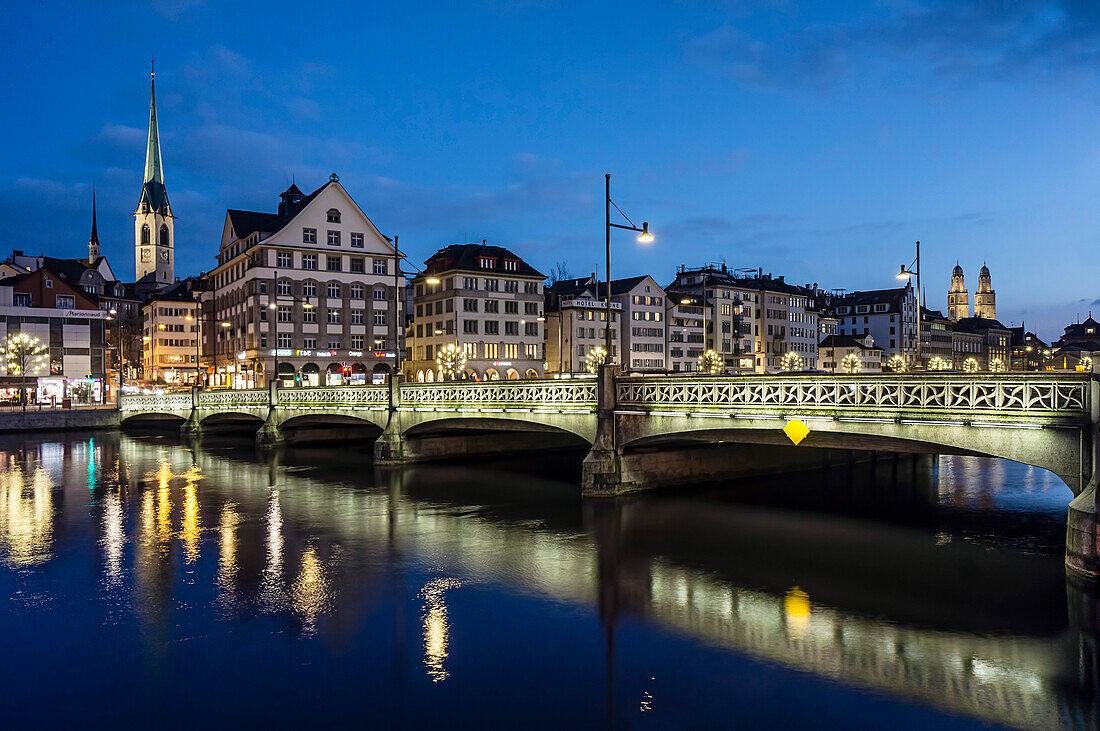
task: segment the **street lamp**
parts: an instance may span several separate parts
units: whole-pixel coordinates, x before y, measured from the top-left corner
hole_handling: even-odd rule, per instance
[[[921,339],[922,335],[921,330],[922,323],[921,308],[920,261],[920,241],[916,241],[916,256],[914,268],[907,268],[903,263],[900,267],[900,270],[896,277],[900,280],[907,280],[911,276],[915,276],[916,280],[917,322],[916,353],[916,363],[915,370],[919,370],[923,368],[921,350]]]
[[[648,231],[648,222],[644,222],[641,228],[636,227],[632,222],[612,200],[610,190],[611,174],[605,174],[605,239],[606,243],[605,252],[606,260],[605,337],[605,350],[604,363],[609,365],[612,361],[611,330],[612,321],[611,302],[611,283],[612,279],[611,262],[611,228],[617,228],[638,232],[637,242],[648,244],[654,240],[654,236]],[[613,205],[629,225],[624,225],[611,222],[610,210]]]

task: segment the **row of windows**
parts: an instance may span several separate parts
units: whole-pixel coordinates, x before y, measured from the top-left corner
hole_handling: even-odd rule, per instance
[[[292,307],[280,305],[277,310],[277,323],[288,323],[293,322]],[[329,324],[342,324],[342,309],[326,309],[324,313],[325,321]],[[302,308],[301,313],[303,323],[309,324],[318,322],[318,308]],[[360,309],[352,309],[349,314],[349,324],[358,325],[365,324],[365,311]],[[383,326],[387,325],[387,314],[383,312],[374,312],[372,316],[374,325]],[[261,310],[261,322],[267,322],[266,310]]]
[[[462,344],[462,350],[468,359],[480,358],[485,359],[519,359],[521,351],[525,359],[539,359],[539,344],[523,344],[513,343],[498,343],[488,342],[476,343],[468,342]],[[435,345],[426,345],[416,347],[415,352],[419,359],[426,360],[434,360],[436,353]]]
[[[342,271],[342,255],[321,255],[302,252],[299,256],[300,269],[308,271],[319,271],[320,256],[324,256],[325,271]],[[295,256],[294,252],[276,251],[275,266],[282,269],[294,269]],[[362,257],[349,257],[349,272],[354,273],[366,273],[366,259]],[[386,275],[388,271],[388,260],[376,258],[371,260],[371,272],[376,275]]]
[[[659,312],[643,311],[632,311],[632,319],[636,321],[662,321],[662,317],[663,313]]]
[[[349,299],[360,300],[365,298],[366,288],[361,284],[352,284],[348,285],[338,282],[328,282],[325,286],[325,293],[328,298],[342,298],[346,290]],[[318,283],[310,281],[301,282],[300,290],[303,297],[309,298],[318,297]],[[281,279],[277,283],[276,290],[277,296],[293,296],[293,281]],[[377,301],[388,301],[388,293],[385,287],[379,286],[372,289],[372,298]],[[267,288],[261,288],[262,292]]]

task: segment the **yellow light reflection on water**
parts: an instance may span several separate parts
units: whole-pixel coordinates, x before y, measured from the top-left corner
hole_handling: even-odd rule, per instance
[[[195,563],[199,557],[199,538],[201,530],[196,484],[201,477],[198,473],[197,467],[192,466],[184,475],[186,481],[184,488],[184,508],[181,529],[184,558],[186,563],[191,564]]]
[[[108,581],[112,584],[119,584],[122,580],[122,554],[126,538],[124,528],[124,517],[121,496],[118,490],[114,489],[109,491],[105,497],[102,517],[103,523],[103,532],[101,543],[103,547],[105,560],[105,570]]]
[[[458,580],[449,578],[438,578],[427,583],[420,593],[425,602],[422,616],[424,648],[425,655],[424,662],[429,677],[434,682],[440,682],[447,679],[449,675],[444,666],[448,653],[450,623],[443,593],[449,589],[457,588],[462,585]]]
[[[309,636],[316,633],[316,618],[326,610],[329,599],[328,583],[324,573],[324,566],[318,557],[314,546],[309,545],[302,554],[301,569],[292,587],[292,604],[294,611],[303,618],[303,634]]]
[[[41,468],[35,468],[29,479],[24,469],[13,458],[0,473],[0,550],[6,563],[16,566],[32,566],[47,561],[51,555],[53,540],[53,484],[48,472]]]
[[[278,490],[270,489],[267,513],[266,562],[262,574],[260,592],[261,601],[268,611],[277,611],[285,606],[285,594],[282,583],[283,555],[282,514]]]
[[[810,621],[811,615],[811,604],[807,593],[796,586],[786,592],[783,604],[789,634],[795,638],[803,637]]]

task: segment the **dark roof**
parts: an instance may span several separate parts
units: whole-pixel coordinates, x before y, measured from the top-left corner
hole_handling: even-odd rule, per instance
[[[271,235],[278,232],[285,226],[326,187],[333,181],[329,181],[302,199],[299,203],[292,205],[286,204],[286,199],[280,204],[279,212],[273,213],[247,211],[236,209],[227,209],[227,213],[238,238],[245,238],[253,233],[258,231]],[[302,194],[294,184],[281,197],[291,193]]]
[[[922,306],[921,309],[921,315],[923,320],[934,321],[932,320],[948,321],[948,319],[940,310],[932,310]]]
[[[970,317],[957,319],[953,325],[954,330],[964,332],[969,332],[974,333],[993,329],[1004,330],[1009,330],[1003,324],[994,319],[975,317]]]
[[[188,280],[184,280],[169,286],[163,290],[150,292],[147,298],[147,302],[162,301],[195,302],[197,298],[192,288],[192,282]]]
[[[515,274],[524,276],[545,277],[513,252],[503,247],[485,244],[452,244],[438,251],[425,261],[425,274],[439,274],[447,271],[458,270]],[[513,260],[519,263],[516,270],[506,270],[501,266],[490,268],[481,267],[480,259],[485,257],[501,260]]]
[[[878,346],[868,346],[855,337],[847,335],[840,335],[832,334],[827,336],[819,343],[818,348],[858,348],[862,350],[883,350]]]
[[[1013,346],[1024,346],[1031,343],[1037,343],[1041,347],[1049,347],[1049,345],[1040,339],[1035,332],[1025,330],[1025,325],[1008,328],[1011,334],[1010,344]]]
[[[852,292],[844,295],[833,300],[830,307],[830,312],[836,313],[837,308],[843,306],[854,307],[858,305],[888,304],[888,309],[884,312],[900,312],[902,299],[910,289],[906,287],[898,288]],[[867,314],[883,314],[871,312]]]

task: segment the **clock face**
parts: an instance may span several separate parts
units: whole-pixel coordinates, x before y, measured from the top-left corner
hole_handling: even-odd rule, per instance
[[[151,261],[152,257],[152,253],[150,249],[145,248],[141,250],[141,261],[146,262]]]
[[[162,261],[168,261],[169,257],[169,252],[166,250],[160,252],[160,257]]]

